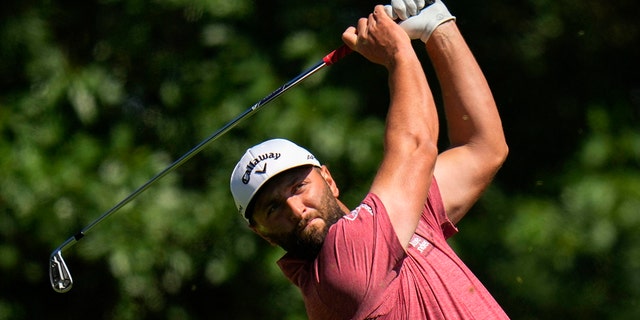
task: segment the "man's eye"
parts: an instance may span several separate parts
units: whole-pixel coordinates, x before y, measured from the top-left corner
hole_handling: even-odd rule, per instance
[[[273,213],[277,211],[279,206],[277,203],[271,203],[267,208],[267,213],[266,211],[267,216],[269,216]]]
[[[306,184],[307,183],[302,182],[300,183],[296,185],[295,184],[294,190],[297,192],[301,190]]]

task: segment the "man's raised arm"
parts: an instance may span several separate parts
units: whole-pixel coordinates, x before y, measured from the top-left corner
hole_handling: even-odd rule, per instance
[[[372,184],[371,191],[379,197],[385,205],[391,222],[401,244],[406,248],[416,228],[421,215],[422,207],[427,198],[437,152],[438,122],[434,101],[421,65],[414,51],[408,36],[387,14],[383,6],[379,5],[369,17],[360,19],[357,28],[348,28],[343,35],[343,39],[347,45],[371,61],[385,66],[389,72],[390,102],[387,118],[384,142],[385,147],[383,159],[377,174]]]

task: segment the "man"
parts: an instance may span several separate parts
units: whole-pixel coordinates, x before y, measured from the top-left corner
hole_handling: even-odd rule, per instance
[[[376,6],[373,13],[345,31],[342,37],[345,44],[372,62],[382,65],[388,70],[390,97],[384,141],[384,156],[368,194],[357,208],[350,210],[339,200],[339,190],[329,171],[311,153],[287,140],[273,139],[250,148],[236,166],[231,178],[231,188],[239,213],[246,218],[252,230],[266,240],[285,249],[287,253],[278,263],[285,275],[301,289],[309,319],[507,319],[506,315],[490,294],[447,244],[446,239],[457,232],[455,225],[478,199],[504,161],[508,152],[497,110],[486,80],[461,35],[452,16],[442,2],[438,1],[421,10],[424,1],[392,1],[393,7]],[[411,44],[411,38],[423,41],[441,85],[451,149],[437,154],[438,124],[436,108],[426,77]],[[390,16],[397,16],[403,21],[396,23]]]

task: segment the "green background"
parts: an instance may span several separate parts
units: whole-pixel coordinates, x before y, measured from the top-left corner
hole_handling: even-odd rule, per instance
[[[48,280],[48,255],[59,245],[224,124],[342,44],[341,32],[374,9],[372,1],[126,0],[75,1],[15,0],[0,3],[0,319],[306,319],[298,290],[288,283],[274,264],[282,253],[250,232],[235,212],[228,186],[230,170],[247,147],[270,137],[287,137],[309,148],[335,175],[346,203],[353,208],[363,196],[380,160],[381,138],[388,98],[386,72],[355,53],[314,75],[261,110],[92,230],[64,254],[75,281],[74,289],[62,295],[53,291]],[[640,313],[640,46],[639,1],[556,0],[488,1],[451,0],[446,2],[487,76],[498,104],[510,149],[510,156],[487,193],[464,219],[451,243],[513,319],[639,319]],[[430,80],[437,88],[437,81],[419,42],[415,44]],[[441,135],[441,148],[447,147],[446,135]]]

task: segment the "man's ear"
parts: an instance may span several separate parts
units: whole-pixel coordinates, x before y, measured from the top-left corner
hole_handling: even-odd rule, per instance
[[[326,165],[322,165],[320,168],[320,173],[321,175],[328,185],[333,194],[335,198],[339,198],[339,190],[335,181],[332,177]]]

